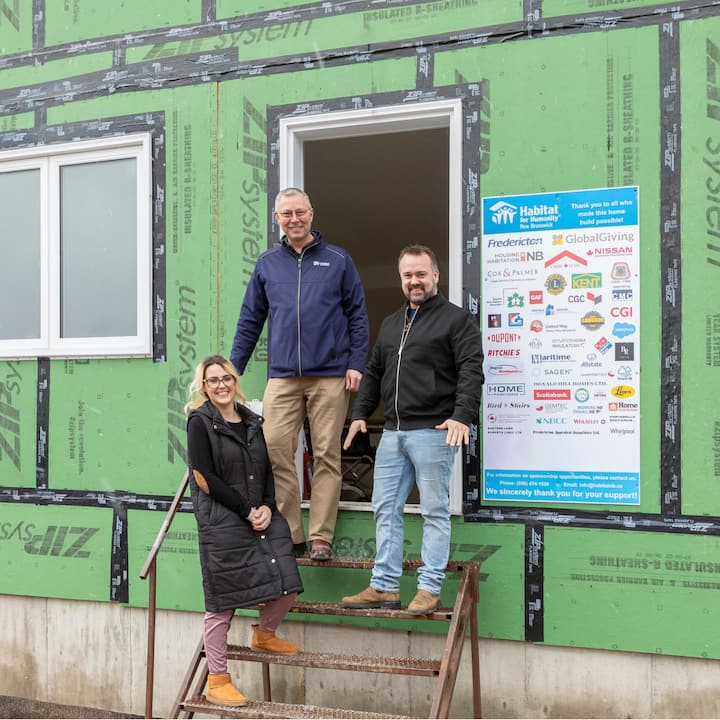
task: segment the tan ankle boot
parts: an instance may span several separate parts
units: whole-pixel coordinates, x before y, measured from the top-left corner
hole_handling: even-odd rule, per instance
[[[207,690],[205,696],[208,701],[214,704],[228,706],[241,706],[247,704],[247,699],[232,684],[229,672],[224,674],[209,674]]]
[[[253,649],[284,655],[293,655],[300,652],[300,648],[294,644],[277,637],[274,632],[266,632],[259,630],[259,626],[253,624],[253,636],[251,644]]]

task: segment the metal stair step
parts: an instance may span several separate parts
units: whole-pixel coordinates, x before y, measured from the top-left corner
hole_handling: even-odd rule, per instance
[[[314,668],[334,669],[434,677],[438,677],[441,664],[440,660],[414,658],[410,657],[392,657],[348,655],[333,653],[302,652],[294,655],[283,655],[255,650],[247,646],[229,645],[228,650],[228,659],[251,661],[279,665],[287,665]]]
[[[400,619],[413,621],[424,620],[450,621],[455,608],[445,607],[438,608],[431,614],[419,616],[408,613],[406,609],[397,609],[371,608],[364,609],[356,608],[348,608],[337,602],[305,601],[296,601],[290,610],[291,613],[317,614],[325,615]]]
[[[210,703],[202,696],[198,696],[185,700],[180,706],[185,712],[194,713],[201,713],[215,716],[245,718],[275,718],[302,719],[345,718],[354,719],[407,718],[408,716],[366,712],[354,710],[333,708],[308,705],[301,705],[261,701],[249,701],[245,706],[221,706]]]

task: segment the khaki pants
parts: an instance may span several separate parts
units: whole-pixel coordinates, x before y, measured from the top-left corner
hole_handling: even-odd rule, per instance
[[[309,540],[322,539],[331,544],[333,540],[341,487],[341,436],[347,412],[349,393],[345,388],[345,377],[289,377],[269,379],[263,398],[264,431],[275,479],[277,505],[288,522],[294,544],[303,542],[305,538],[301,515],[301,498],[295,461],[299,432],[307,415],[309,423],[313,456],[313,470],[312,489],[309,517]]]

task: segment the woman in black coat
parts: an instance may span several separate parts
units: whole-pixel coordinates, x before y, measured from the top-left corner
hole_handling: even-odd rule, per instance
[[[288,525],[276,506],[273,475],[262,430],[262,418],[249,409],[240,390],[238,372],[226,358],[213,354],[198,364],[190,390],[190,402],[186,405],[191,494],[198,529],[200,557],[206,610],[204,622],[204,641],[209,673],[206,697],[210,702],[223,705],[243,705],[247,700],[232,684],[227,668],[227,635],[235,609],[262,604],[258,625],[253,626],[252,648],[282,654],[298,654],[298,646],[277,637],[275,631],[302,588]]]

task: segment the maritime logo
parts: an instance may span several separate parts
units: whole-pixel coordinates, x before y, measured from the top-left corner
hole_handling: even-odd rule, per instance
[[[494,223],[499,225],[512,223],[517,213],[518,207],[504,201],[499,201],[490,207],[491,217]]]

